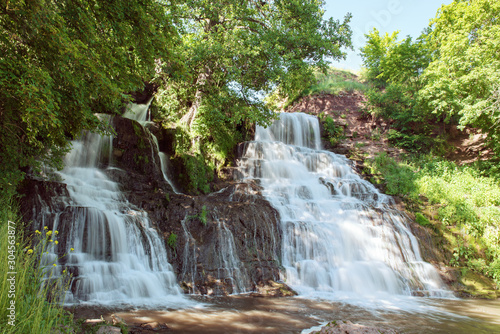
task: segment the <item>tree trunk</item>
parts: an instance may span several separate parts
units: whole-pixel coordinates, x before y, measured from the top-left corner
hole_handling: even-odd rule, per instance
[[[199,74],[196,83],[197,89],[195,95],[194,100],[188,112],[181,118],[181,122],[186,123],[190,129],[195,119],[203,97],[204,93],[204,88],[210,78],[211,74],[211,70],[209,66],[205,65],[204,71]]]

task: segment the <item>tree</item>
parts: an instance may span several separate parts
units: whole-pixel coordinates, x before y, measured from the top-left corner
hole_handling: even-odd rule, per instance
[[[498,93],[500,85],[500,55],[499,51],[500,31],[500,2],[493,0],[475,0],[459,1],[455,0],[451,5],[442,6],[432,24],[432,31],[430,35],[430,41],[434,50],[433,60],[424,72],[425,85],[419,94],[433,113],[444,116],[449,119],[456,116],[461,126],[470,126],[479,128],[488,134],[489,141],[496,153],[500,155],[500,112],[498,108]]]
[[[342,23],[332,19],[323,21],[322,1],[313,0],[303,1],[239,1],[235,0],[203,1],[187,0],[177,5],[174,14],[181,24],[182,44],[178,46],[179,53],[183,53],[183,76],[166,76],[164,84],[165,90],[174,87],[186,93],[182,96],[177,95],[180,101],[169,113],[181,115],[183,122],[192,128],[202,106],[209,105],[214,98],[220,103],[219,97],[229,102],[228,107],[234,103],[236,107],[225,111],[226,116],[237,122],[247,118],[253,121],[261,121],[269,118],[269,114],[260,101],[260,94],[268,92],[279,84],[285,95],[304,87],[304,81],[312,78],[312,66],[318,66],[326,69],[327,62],[324,57],[335,59],[343,58],[342,47],[349,47],[351,33],[348,23],[351,15],[347,15]],[[218,112],[211,107],[212,115]]]
[[[103,129],[94,113],[101,112],[117,112],[128,98],[127,93],[143,86],[143,79],[154,77],[155,59],[169,56],[168,47],[176,36],[164,7],[153,0],[111,1],[98,0],[52,1],[47,0],[25,1],[3,1],[0,5],[0,116],[0,185],[3,197],[11,194],[28,166],[36,166],[43,162],[57,165],[68,146],[68,140],[79,136],[82,130]]]
[[[378,29],[374,28],[371,32],[365,35],[367,39],[366,45],[360,49],[363,62],[363,66],[366,71],[366,79],[378,86],[382,86],[387,83],[388,79],[384,74],[384,69],[382,65],[388,54],[391,48],[397,45],[397,37],[400,31],[395,31],[390,36],[387,32],[384,36],[380,36]]]
[[[231,0],[201,1],[187,0],[174,3],[172,14],[183,40],[174,51],[178,56],[177,61],[164,63],[169,68],[159,76],[160,88],[156,98],[156,104],[159,108],[159,120],[178,122],[176,154],[182,157],[185,166],[192,166],[186,174],[191,178],[191,184],[200,184],[197,175],[209,172],[202,164],[216,168],[223,165],[236,143],[242,139],[238,130],[245,124],[268,124],[275,114],[264,104],[263,96],[278,86],[283,95],[290,95],[304,88],[313,78],[312,71],[313,67],[327,68],[327,58],[338,59],[344,56],[341,48],[350,46],[351,31],[348,25],[350,18],[349,13],[342,22],[331,19],[323,20],[322,0],[295,0],[247,1]]]
[[[360,49],[363,61],[363,65],[367,71],[367,79],[378,86],[384,86],[388,84],[395,83],[413,87],[418,82],[420,75],[430,62],[430,52],[427,41],[427,32],[425,32],[414,42],[410,36],[398,42],[399,31],[395,31],[390,35],[387,33],[382,37],[377,29],[373,29],[370,33],[365,35],[367,38],[367,42],[366,46]]]
[[[367,45],[361,49],[361,54],[366,71],[367,79],[375,86],[366,93],[368,101],[368,109],[374,117],[381,116],[391,121],[391,129],[388,134],[389,141],[396,146],[415,151],[429,150],[434,146],[434,141],[429,137],[432,131],[430,124],[436,121],[435,117],[422,107],[418,99],[418,92],[422,86],[421,75],[430,62],[431,51],[428,45],[427,30],[414,42],[410,36],[398,42],[398,32],[382,35],[375,29],[367,35]]]

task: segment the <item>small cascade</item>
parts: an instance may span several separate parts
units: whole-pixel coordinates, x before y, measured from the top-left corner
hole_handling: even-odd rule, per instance
[[[184,247],[183,255],[181,281],[187,282],[188,292],[192,294],[196,293],[195,284],[196,279],[198,272],[196,263],[197,253],[197,248],[196,241],[189,230],[187,223],[190,218],[187,215],[181,222],[181,224],[184,235],[186,241]]]
[[[127,106],[127,110],[123,115],[123,117],[134,120],[140,123],[147,132],[152,138],[155,146],[157,150],[161,168],[162,173],[165,180],[172,188],[175,193],[179,193],[175,186],[171,180],[168,175],[168,156],[165,152],[160,152],[158,140],[147,128],[146,125],[151,122],[150,119],[149,107],[153,99],[152,97],[146,104],[135,104],[131,103]],[[152,157],[157,155],[153,152]]]
[[[235,242],[233,234],[228,228],[223,219],[218,218],[215,208],[211,214],[215,222],[215,227],[213,232],[215,241],[209,255],[211,268],[215,269],[213,273],[213,277],[219,284],[224,280],[223,285],[227,285],[231,294],[247,293],[247,288],[251,286],[251,279],[237,254]],[[181,277],[181,281],[186,282],[190,293],[197,293],[195,286],[200,273],[198,272],[196,260],[199,256],[200,247],[191,233],[188,226],[188,221],[192,218],[187,215],[181,223],[185,240],[183,265]]]
[[[241,170],[247,180],[256,180],[262,187],[263,196],[279,211],[282,229],[282,273],[284,281],[301,294],[325,297],[330,294],[335,298],[342,296],[407,295],[450,296],[434,267],[421,259],[417,241],[406,225],[407,218],[400,212],[394,209],[392,198],[379,192],[373,185],[359,177],[352,168],[349,159],[321,149],[319,125],[316,117],[301,113],[283,114],[269,128],[257,127],[254,141],[246,143],[245,152],[239,164]]]
[[[237,254],[233,233],[228,228],[221,218],[215,217],[217,225],[217,232],[218,236],[217,243],[217,257],[216,257],[218,272],[218,279],[223,278],[228,280],[233,289],[233,294],[243,293],[247,292],[246,287],[250,286],[249,276],[243,266]]]
[[[135,120],[143,124],[151,121],[150,117],[149,110],[150,105],[153,100],[154,96],[148,100],[146,104],[140,104],[130,103],[127,105],[125,113],[124,112],[123,117]]]
[[[66,186],[69,195],[52,198],[48,204],[40,198],[41,206],[37,229],[43,230],[46,226],[49,230],[58,231],[58,244],[51,244],[44,262],[50,266],[55,265],[52,274],[58,276],[65,270],[72,274],[72,279],[66,297],[65,304],[80,303],[121,305],[140,305],[146,307],[157,305],[176,307],[188,304],[177,284],[176,277],[168,260],[163,241],[152,226],[146,213],[132,206],[119,190],[119,185],[108,178],[102,168],[107,165],[110,158],[110,137],[85,132],[81,139],[72,143],[72,150],[65,156],[65,168],[61,171],[55,172]]]

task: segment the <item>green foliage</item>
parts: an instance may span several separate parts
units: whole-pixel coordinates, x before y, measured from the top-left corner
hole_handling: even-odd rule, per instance
[[[199,218],[201,222],[205,227],[207,223],[207,209],[205,204],[204,206],[203,204],[201,213],[199,214]]]
[[[373,29],[373,31],[366,35],[367,39],[366,45],[360,49],[365,69],[364,74],[367,80],[374,83],[377,86],[383,86],[387,81],[383,74],[382,61],[385,58],[391,47],[396,45],[397,36],[399,32],[394,32],[390,35],[387,33],[381,37],[377,29]]]
[[[500,39],[500,23],[497,18],[500,14],[500,2],[492,0],[458,0],[440,9],[428,29],[414,42],[408,37],[400,42],[397,41],[398,32],[381,36],[376,29],[366,35],[368,39],[366,46],[361,49],[367,79],[376,87],[386,89],[368,94],[368,111],[395,120],[394,128],[405,135],[423,134],[427,136],[431,135],[426,124],[440,122],[458,122],[461,128],[468,126],[479,128],[486,134],[489,145],[500,156],[500,110],[500,58],[496,41]],[[390,91],[395,84],[401,92],[398,96],[405,96],[407,100],[401,104],[401,99]],[[417,128],[418,124],[424,124],[424,129]],[[394,99],[395,105],[391,107],[390,100]]]
[[[0,268],[0,327],[3,333],[47,333],[51,332],[72,333],[74,327],[72,314],[64,310],[56,301],[63,297],[69,280],[67,275],[56,279],[43,279],[48,272],[51,276],[53,264],[44,264],[41,258],[43,253],[56,239],[52,231],[43,231],[35,235],[34,246],[27,242],[23,232],[24,228],[13,211],[4,209],[0,227],[0,233],[2,240],[0,244],[0,255],[5,260]],[[11,313],[7,309],[11,304],[11,300],[15,300],[16,321],[14,326],[9,325],[7,315]],[[10,227],[15,226],[8,222],[15,222],[16,242],[14,250],[8,239]],[[13,276],[7,272],[15,272],[15,297],[10,296],[10,283],[9,279]],[[15,259],[14,269],[9,268],[7,260],[10,256]],[[7,220],[3,219],[8,216]]]
[[[427,135],[422,133],[414,134],[409,134],[390,129],[387,134],[387,138],[390,144],[394,146],[399,147],[405,149],[409,151],[418,152],[428,152],[432,148],[436,148],[435,145],[437,141]]]
[[[422,226],[428,226],[430,223],[429,219],[426,218],[422,213],[418,212],[415,215],[415,221]]]
[[[173,233],[170,233],[167,240],[167,244],[172,250],[176,250],[177,246],[177,234]]]
[[[206,193],[210,192],[210,188],[209,183],[213,178],[213,168],[205,163],[204,157],[200,154],[190,155],[192,154],[182,154],[181,157],[184,163],[186,170],[187,175],[183,175],[181,179],[187,186],[187,191],[194,193]]]
[[[326,73],[319,71],[314,72],[316,81],[307,88],[299,92],[298,94],[291,96],[283,107],[285,108],[292,104],[300,98],[305,96],[325,94],[338,95],[342,93],[363,92],[368,91],[368,85],[360,81],[356,75],[348,71],[333,68],[329,68]]]
[[[206,205],[203,205],[201,210],[198,214],[192,215],[187,216],[188,219],[196,219],[200,221],[202,225],[206,226],[208,217],[207,216],[208,213]]]
[[[373,160],[368,160],[367,162],[372,174],[380,174],[383,176],[385,183],[385,192],[390,195],[397,195],[408,198],[414,198],[415,189],[414,182],[414,174],[412,168],[409,164],[397,161],[390,157],[385,152],[378,155],[377,154]]]
[[[407,161],[398,162],[382,153],[369,162],[372,174],[381,174],[384,178],[387,194],[402,196],[410,206],[418,210],[421,204],[421,196],[427,199],[429,206],[438,212],[436,217],[443,225],[460,231],[459,240],[456,246],[451,264],[467,266],[471,269],[492,277],[500,285],[497,259],[500,258],[500,195],[500,183],[497,177],[485,177],[477,164],[459,166],[452,162],[427,156],[419,156]],[[424,216],[417,212],[416,217],[417,222],[425,226],[428,222]]]
[[[418,81],[418,76],[427,66],[430,60],[430,52],[426,42],[425,35],[423,35],[414,42],[410,36],[399,42],[397,40],[399,32],[393,32],[390,36],[387,32],[384,36],[380,36],[378,29],[373,29],[373,31],[366,35],[367,39],[367,43],[365,47],[361,48],[361,54],[366,71],[366,79],[373,83],[379,87],[383,87],[391,83],[403,84],[411,86],[415,85]]]
[[[332,117],[323,113],[319,114],[319,119],[324,129],[326,135],[326,139],[330,142],[331,145],[336,145],[340,140],[344,138],[343,133],[344,135],[344,130],[343,126],[337,125]]]
[[[164,6],[154,0],[112,1],[42,1],[4,1],[0,7],[0,129],[2,134],[0,138],[0,187],[2,191],[12,193],[27,167],[35,167],[44,162],[59,167],[69,139],[79,136],[82,130],[107,131],[94,114],[98,112],[116,112],[129,97],[124,93],[140,89],[143,85],[144,77],[153,77],[156,59],[170,55],[168,50],[173,30]]]
[[[313,80],[312,67],[327,69],[327,58],[338,59],[345,56],[340,47],[349,47],[351,32],[348,24],[351,16],[346,16],[343,22],[332,20],[322,20],[322,3],[317,1],[275,1],[271,2],[235,1],[202,1],[187,0],[175,3],[170,9],[181,38],[172,50],[176,57],[159,65],[161,69],[155,81],[159,84],[156,106],[158,120],[185,126],[183,143],[176,146],[176,155],[183,156],[190,155],[209,165],[214,172],[230,161],[233,148],[241,138],[238,133],[243,133],[255,124],[268,125],[275,115],[263,101],[262,96],[279,86],[280,95],[289,96],[303,89],[304,82]],[[205,183],[191,182],[192,191],[206,191]],[[196,175],[204,174],[199,167]],[[192,169],[194,160],[188,157]]]
[[[429,39],[435,51],[433,60],[426,69],[423,74],[425,85],[420,92],[421,100],[435,113],[449,119],[458,116],[461,127],[472,126],[482,129],[488,136],[491,146],[500,155],[500,128],[498,124],[500,117],[499,105],[500,59],[497,42],[500,38],[500,23],[498,19],[500,12],[500,2],[493,0],[468,1],[455,1],[451,4],[441,8],[432,22],[432,30],[429,35]]]
[[[432,129],[431,124],[436,122],[436,117],[422,109],[418,102],[416,95],[420,86],[420,74],[429,62],[430,53],[424,34],[415,42],[409,37],[400,42],[397,41],[398,31],[390,35],[381,36],[375,28],[371,33],[367,34],[367,45],[361,49],[364,62],[366,77],[373,87],[366,94],[367,100],[366,111],[372,115],[390,120],[391,128],[388,134],[389,142],[393,145],[413,152],[426,152],[433,148],[440,147],[440,139],[431,137]]]

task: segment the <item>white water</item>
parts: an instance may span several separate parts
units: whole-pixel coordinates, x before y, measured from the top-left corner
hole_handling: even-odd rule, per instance
[[[136,121],[140,123],[151,136],[155,145],[157,150],[160,163],[161,169],[164,179],[168,182],[172,189],[175,193],[179,193],[175,186],[168,176],[168,155],[163,152],[160,152],[158,141],[157,138],[144,126],[148,123],[151,123],[150,118],[149,107],[153,99],[152,97],[146,104],[137,104],[131,103],[127,106],[127,110],[122,116]]]
[[[347,300],[372,298],[376,301],[379,296],[410,296],[417,293],[429,296],[450,296],[434,267],[422,260],[416,239],[406,226],[406,219],[401,213],[391,208],[392,198],[380,193],[373,185],[357,176],[346,158],[321,149],[319,126],[316,117],[300,113],[284,114],[267,129],[257,126],[255,141],[247,143],[240,165],[246,179],[256,179],[263,188],[263,194],[279,212],[283,234],[282,252],[283,280],[301,295]]]
[[[44,203],[45,218],[40,221],[39,228],[43,230],[44,226],[59,231],[57,246],[52,243],[44,263],[51,267],[55,263],[53,274],[59,276],[64,268],[74,275],[64,301],[68,304],[81,303],[119,305],[139,305],[143,307],[181,307],[189,304],[177,284],[176,277],[168,260],[163,241],[152,227],[146,213],[137,209],[128,203],[119,189],[119,185],[108,178],[103,169],[97,168],[107,154],[111,138],[88,133],[81,140],[72,142],[73,149],[65,156],[65,167],[61,172],[57,172],[67,186],[70,198],[55,198],[52,203]],[[64,202],[64,208],[57,210],[56,203]]]

